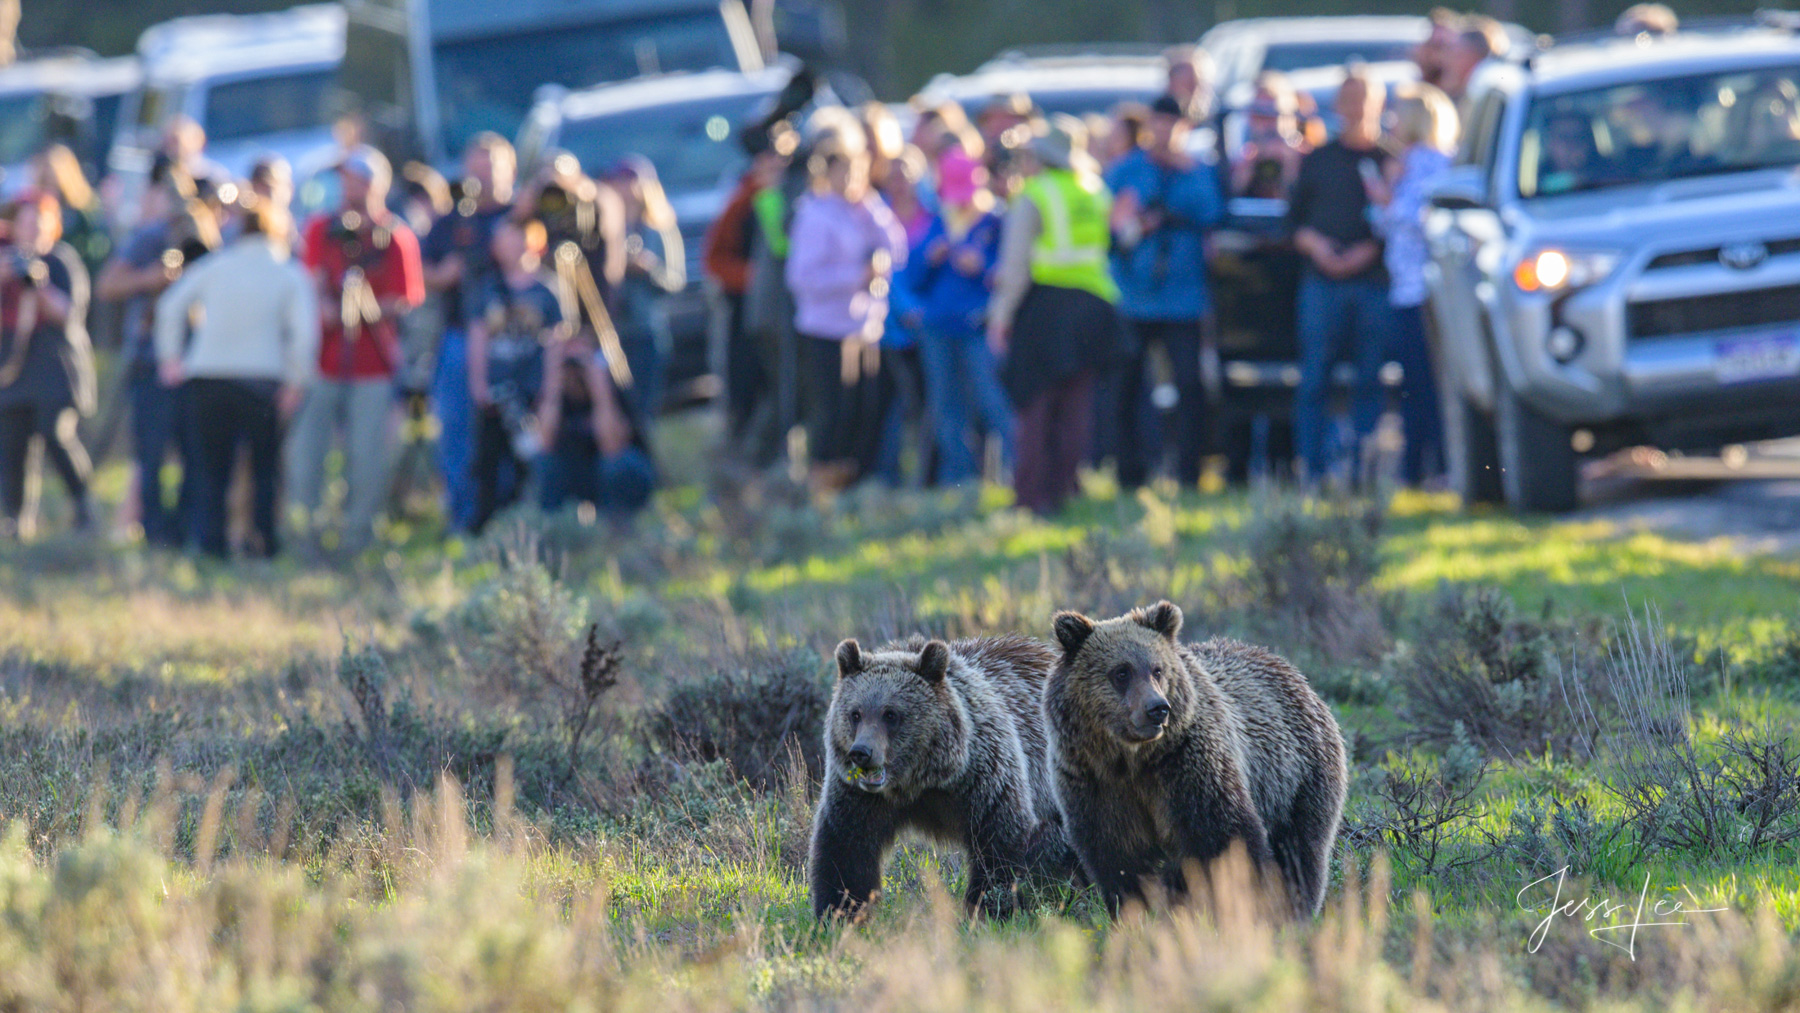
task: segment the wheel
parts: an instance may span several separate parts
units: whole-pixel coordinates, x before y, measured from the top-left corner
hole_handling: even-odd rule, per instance
[[[1460,394],[1452,391],[1444,395],[1448,402],[1445,436],[1446,462],[1452,487],[1467,505],[1482,503],[1499,503],[1504,501],[1498,445],[1492,418]]]
[[[1560,513],[1572,510],[1578,505],[1577,486],[1577,461],[1572,445],[1570,428],[1543,416],[1519,398],[1501,379],[1496,395],[1497,409],[1495,421],[1498,439],[1502,486],[1507,504],[1516,511]]]

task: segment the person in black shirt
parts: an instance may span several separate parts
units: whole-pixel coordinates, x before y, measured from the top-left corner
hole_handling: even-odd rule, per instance
[[[425,284],[429,291],[443,293],[446,328],[438,349],[431,398],[440,426],[437,460],[445,485],[450,524],[459,531],[475,527],[477,508],[472,472],[474,445],[474,408],[469,398],[468,330],[485,313],[485,297],[499,271],[489,247],[497,225],[512,211],[516,156],[510,143],[498,135],[484,132],[472,138],[464,154],[462,192],[449,213],[438,220],[420,244]]]
[[[1334,454],[1328,436],[1327,397],[1332,366],[1345,357],[1356,365],[1356,387],[1351,408],[1358,441],[1372,433],[1382,408],[1379,378],[1388,327],[1388,280],[1371,220],[1367,186],[1382,179],[1388,157],[1377,145],[1385,92],[1357,67],[1350,67],[1334,104],[1342,124],[1339,137],[1305,156],[1290,199],[1289,220],[1296,248],[1305,260],[1296,311],[1302,373],[1293,408],[1298,456],[1306,481],[1317,481],[1329,472]]]

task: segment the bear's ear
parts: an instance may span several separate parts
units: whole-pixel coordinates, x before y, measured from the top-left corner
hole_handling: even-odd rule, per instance
[[[949,648],[942,640],[932,640],[925,645],[920,654],[918,664],[918,674],[927,682],[933,684],[941,683],[946,675],[949,662]]]
[[[1092,620],[1080,613],[1072,611],[1060,611],[1053,618],[1053,628],[1058,641],[1064,649],[1065,657],[1073,657],[1096,628]]]
[[[1134,618],[1143,626],[1161,634],[1172,641],[1178,636],[1183,622],[1183,615],[1180,608],[1167,600],[1163,600],[1145,609],[1139,609],[1134,612]]]
[[[840,679],[846,679],[863,671],[864,663],[859,643],[855,638],[847,638],[838,645],[835,653]]]

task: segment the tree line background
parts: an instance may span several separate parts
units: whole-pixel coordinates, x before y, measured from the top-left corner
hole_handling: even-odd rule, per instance
[[[1079,42],[1190,42],[1213,23],[1234,18],[1273,15],[1422,14],[1439,4],[1417,0],[843,0],[850,63],[885,99],[903,99],[939,71],[966,72],[1001,49],[1024,45]],[[106,55],[129,54],[144,27],[172,17],[205,13],[247,13],[288,8],[292,0],[23,0],[19,40],[25,48],[80,44]],[[1541,32],[1554,33],[1607,25],[1632,0],[1489,0],[1479,5],[1491,14]],[[1684,19],[1746,14],[1775,4],[1753,0],[1705,0],[1672,4]]]

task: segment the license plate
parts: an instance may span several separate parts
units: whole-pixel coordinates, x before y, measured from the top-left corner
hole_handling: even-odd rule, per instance
[[[1800,375],[1800,339],[1792,335],[1720,342],[1716,346],[1715,375],[1721,384],[1731,384],[1790,377]]]

